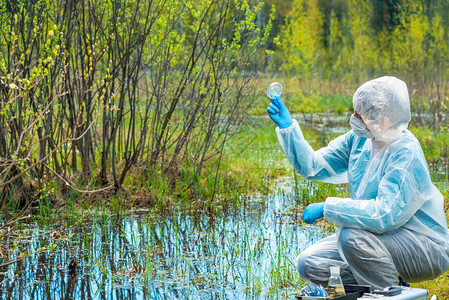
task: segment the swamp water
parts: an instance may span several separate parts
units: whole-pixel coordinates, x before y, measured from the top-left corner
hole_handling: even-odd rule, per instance
[[[17,238],[16,248],[11,251],[0,245],[1,255],[4,259],[9,251],[9,257],[0,262],[19,260],[11,265],[0,265],[0,299],[271,299],[293,299],[303,284],[296,271],[293,261],[300,252],[326,235],[318,226],[305,226],[298,211],[302,204],[297,202],[297,191],[293,187],[297,178],[286,178],[277,185],[277,191],[267,196],[254,196],[247,199],[239,209],[227,209],[214,215],[206,214],[173,213],[162,216],[146,211],[135,212],[119,217],[97,212],[90,217],[85,216],[79,221],[75,219],[45,222],[45,225],[28,226],[27,231],[22,231],[23,238]],[[262,168],[271,168],[276,162],[288,165],[278,144],[274,143],[267,148],[258,149],[255,153]],[[336,117],[331,115],[320,120],[322,130],[335,130],[334,136],[345,131],[342,127],[348,116]],[[266,126],[272,123],[265,117],[254,117],[250,126]],[[304,182],[299,188],[309,195],[313,192],[314,187]],[[297,118],[300,122],[316,120],[317,116],[311,115]],[[277,161],[283,158],[284,162]]]
[[[97,212],[93,217],[83,217],[80,222],[75,219],[49,222],[41,226],[28,226],[27,232],[21,231],[23,238],[16,238],[16,249],[10,252],[8,261],[19,260],[11,265],[3,265],[9,252],[4,245],[12,243],[0,241],[0,253],[3,259],[0,264],[0,299],[293,299],[303,283],[299,278],[293,264],[294,258],[305,248],[326,236],[329,230],[323,230],[316,226],[306,226],[301,222],[298,210],[301,206],[294,194],[301,193],[307,198],[315,193],[329,194],[329,190],[317,191],[315,187],[303,181],[294,189],[296,178],[286,178],[278,185],[278,190],[267,196],[254,196],[246,200],[240,209],[226,209],[216,214],[173,213],[162,216],[146,211],[132,212],[120,217]],[[303,124],[315,120],[315,128],[328,140],[348,130],[348,116],[325,115],[318,120],[316,115],[296,117]],[[259,151],[259,165],[269,165],[283,157],[277,144]],[[442,185],[447,175],[447,167],[441,169],[431,165],[432,176]],[[259,121],[266,124],[266,118],[255,118],[255,127]]]
[[[31,228],[25,235],[44,233],[40,236],[22,240],[10,259],[15,259],[21,248],[28,249],[28,257],[2,269],[0,299],[251,299],[282,298],[293,299],[298,290],[294,285],[301,283],[292,263],[297,254],[311,244],[322,238],[324,234],[316,226],[301,226],[298,205],[293,199],[293,190],[287,186],[267,198],[257,197],[246,200],[242,208],[225,210],[217,215],[199,214],[172,214],[165,217],[156,217],[147,212],[138,212],[118,218],[102,215],[77,224],[64,232],[66,236],[53,243],[57,246],[50,251],[41,248],[48,245],[50,240],[59,238],[49,233],[49,228]],[[55,224],[51,226],[65,226]]]

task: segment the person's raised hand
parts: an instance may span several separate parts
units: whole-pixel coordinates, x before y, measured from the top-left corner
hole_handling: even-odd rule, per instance
[[[309,224],[313,224],[314,223],[319,219],[324,217],[324,208],[325,202],[320,202],[318,203],[313,203],[308,205],[305,209],[302,217],[305,223]]]
[[[267,107],[267,112],[270,118],[278,125],[280,129],[286,128],[293,124],[293,122],[291,116],[289,112],[285,106],[282,100],[279,96],[275,96],[277,97],[271,98],[271,102],[268,108]]]

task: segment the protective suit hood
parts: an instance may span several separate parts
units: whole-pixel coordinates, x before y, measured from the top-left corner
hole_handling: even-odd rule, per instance
[[[364,122],[376,140],[382,141],[390,143],[400,138],[403,132],[407,128],[411,118],[410,105],[408,90],[405,82],[395,77],[388,76],[384,76],[365,83],[357,89],[353,97],[353,102],[354,110],[362,117]]]

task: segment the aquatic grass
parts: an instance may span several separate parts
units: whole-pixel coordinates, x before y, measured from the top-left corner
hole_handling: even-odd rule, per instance
[[[71,190],[69,193],[66,203],[64,206],[64,212],[65,216],[69,223],[69,224],[73,224],[75,220],[75,216],[77,213],[76,209],[75,208],[75,199],[73,191]]]
[[[329,197],[349,197],[349,190],[347,184],[340,184],[338,185],[320,182],[303,180],[303,178],[298,178],[297,176],[293,176],[294,181],[294,185],[295,197],[297,199],[297,203],[305,206],[310,203],[313,203],[325,201]]]
[[[270,294],[279,295],[286,295],[295,294],[296,292],[304,282],[299,276],[296,270],[296,268],[291,258],[293,258],[291,255],[292,245],[290,245],[283,239],[280,236],[277,240],[277,251],[273,253],[270,253],[270,257],[271,271],[267,276],[271,286]],[[296,257],[296,253],[294,256]]]
[[[104,267],[102,262],[97,258],[95,258],[95,260],[97,263],[97,264],[100,268],[103,274],[106,275],[107,273],[105,267]]]
[[[40,219],[39,219],[42,224],[47,224],[52,223],[54,215],[52,211],[53,207],[52,208],[51,202],[48,196],[46,195],[40,198],[38,204],[39,202],[39,213]]]
[[[155,217],[151,211],[146,218],[145,215],[128,214],[119,221],[113,221],[117,216],[102,211],[89,215],[90,221],[84,220],[85,228],[79,230],[73,239],[83,251],[78,253],[82,267],[79,271],[81,276],[89,275],[92,286],[87,292],[97,296],[109,291],[111,286],[126,286],[135,285],[156,294],[159,286],[163,286],[164,293],[172,294],[176,290],[190,298],[194,298],[200,295],[212,295],[218,298],[227,298],[228,291],[234,291],[238,298],[266,297],[275,299],[276,295],[287,295],[285,288],[289,286],[287,282],[290,273],[287,269],[284,256],[273,256],[273,262],[263,263],[271,251],[288,251],[277,249],[286,245],[278,239],[273,245],[267,237],[264,226],[260,226],[260,213],[257,209],[255,214],[249,211],[243,219],[232,217],[215,216],[213,222],[206,218],[191,219],[186,216],[171,213],[165,217]],[[279,277],[278,282],[264,275],[264,271]],[[49,275],[55,271],[49,267]],[[53,278],[48,284],[56,284]],[[281,224],[277,221],[269,225]],[[276,284],[283,285],[277,288]]]

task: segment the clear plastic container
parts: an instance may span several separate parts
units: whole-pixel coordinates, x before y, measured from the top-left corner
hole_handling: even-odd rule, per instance
[[[278,97],[281,95],[282,91],[282,86],[281,84],[277,82],[274,82],[270,84],[267,90],[267,93],[268,97],[273,98]]]
[[[340,296],[344,296],[345,294],[345,290],[340,275],[340,267],[338,266],[331,266],[330,269],[331,274],[329,279],[327,291],[328,295],[328,297],[332,299]]]

